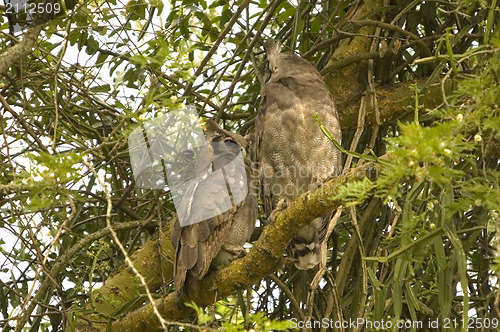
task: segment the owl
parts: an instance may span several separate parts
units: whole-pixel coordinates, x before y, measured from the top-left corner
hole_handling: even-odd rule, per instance
[[[249,161],[246,157],[242,170],[238,172],[237,157],[241,154],[245,156],[248,144],[246,139],[240,135],[228,132],[217,125],[213,120],[209,119],[207,123],[206,134],[208,148],[206,153],[200,153],[194,164],[196,176],[200,179],[189,189],[181,202],[180,209],[190,217],[198,218],[201,214],[214,216],[195,223],[182,227],[178,217],[173,227],[171,240],[175,249],[174,274],[175,289],[178,294],[186,293],[190,297],[195,297],[199,294],[200,283],[204,276],[227,265],[233,260],[246,254],[243,246],[250,238],[254,229],[257,216],[257,199],[249,168]],[[221,175],[221,181],[205,181],[209,176],[216,174]],[[226,211],[223,201],[225,197],[231,207]],[[230,201],[223,193],[230,193]],[[242,185],[246,186],[245,190],[238,190]],[[207,195],[212,195],[211,199],[207,200]]]
[[[261,99],[256,122],[256,143],[255,147],[256,161],[259,166],[259,175],[261,186],[261,199],[264,206],[264,211],[268,215],[283,202],[289,202],[320,185],[328,178],[338,175],[341,169],[341,153],[322,132],[314,116],[319,115],[323,124],[340,144],[341,132],[338,115],[331,95],[320,74],[312,64],[297,55],[285,53],[281,53],[281,44],[275,40],[267,40],[264,44],[267,61],[265,81],[261,89]],[[320,232],[324,227],[325,218],[317,218],[302,229],[292,241],[289,248],[293,255],[295,264],[298,269],[305,270],[316,266],[320,260]]]

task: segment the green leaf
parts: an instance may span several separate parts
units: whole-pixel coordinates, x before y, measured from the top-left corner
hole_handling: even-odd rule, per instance
[[[86,47],[87,45],[86,52],[87,54],[91,55],[95,53],[96,53],[99,48],[99,43],[95,40],[93,36],[89,36],[89,37],[87,40]]]
[[[278,15],[278,22],[281,23],[282,23],[288,20],[294,16],[296,12],[296,8],[285,2],[283,3],[285,4],[284,6],[286,9]]]

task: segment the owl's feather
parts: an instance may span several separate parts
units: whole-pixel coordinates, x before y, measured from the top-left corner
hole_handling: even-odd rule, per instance
[[[313,116],[319,115],[323,123],[337,141],[342,140],[339,121],[332,97],[320,74],[313,65],[295,54],[281,53],[281,43],[269,39],[264,45],[268,62],[267,80],[261,90],[261,101],[256,122],[256,153],[261,183],[261,197],[265,212],[269,215],[277,206],[280,200],[292,201],[300,195],[316,187],[332,176],[339,174],[341,166],[341,154],[322,132]],[[318,218],[302,229],[291,243],[291,248],[296,259],[296,266],[300,269],[310,269],[319,263],[319,231],[323,226],[325,218]]]

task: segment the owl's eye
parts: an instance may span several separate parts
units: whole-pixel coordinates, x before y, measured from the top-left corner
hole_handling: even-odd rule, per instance
[[[215,155],[225,155],[229,154],[231,155],[235,155],[239,153],[240,149],[239,145],[230,137],[221,138],[223,140],[217,141],[212,141],[211,144],[213,150]]]
[[[195,155],[194,151],[189,149],[188,149],[180,152],[179,155],[180,157],[186,160],[193,160]]]
[[[226,137],[223,142],[226,148],[226,150],[232,154],[237,155],[240,151],[240,146],[230,137]]]

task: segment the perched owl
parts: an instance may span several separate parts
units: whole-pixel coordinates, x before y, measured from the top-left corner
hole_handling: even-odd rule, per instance
[[[237,166],[234,162],[240,153],[246,156],[247,141],[244,137],[226,131],[218,126],[213,120],[208,120],[207,125],[207,131],[206,135],[208,146],[207,153],[201,153],[196,160],[194,167],[196,175],[201,179],[192,186],[181,203],[181,209],[194,216],[209,210],[215,216],[187,226],[181,227],[178,219],[173,228],[171,240],[176,251],[174,266],[174,279],[176,291],[179,295],[184,291],[190,297],[195,297],[199,292],[200,282],[206,274],[213,270],[219,269],[229,264],[233,260],[246,254],[243,246],[249,239],[254,229],[257,216],[257,200],[249,169],[249,162],[246,158],[244,165],[240,165],[243,171],[238,171]],[[225,193],[229,193],[232,206],[228,211],[223,208],[223,198],[228,201]],[[220,175],[222,181],[204,181],[211,175],[216,173]],[[247,187],[244,191],[238,190],[243,182]],[[221,201],[214,204],[214,198]],[[212,196],[210,200],[206,199],[208,195]],[[196,208],[192,201],[197,201]],[[239,195],[238,200],[234,195]]]
[[[261,90],[261,101],[256,123],[256,143],[255,150],[261,184],[261,197],[266,214],[269,215],[277,206],[279,202],[290,202],[302,194],[318,186],[327,179],[340,173],[341,167],[341,153],[322,133],[318,124],[313,117],[318,114],[323,124],[339,143],[341,139],[341,131],[337,112],[331,95],[320,74],[312,64],[297,55],[285,53],[281,53],[281,44],[274,40],[267,40],[264,44],[268,65],[264,84]],[[326,218],[318,218],[301,230],[290,245],[297,268],[304,270],[314,267],[320,260],[320,231],[323,227]]]

